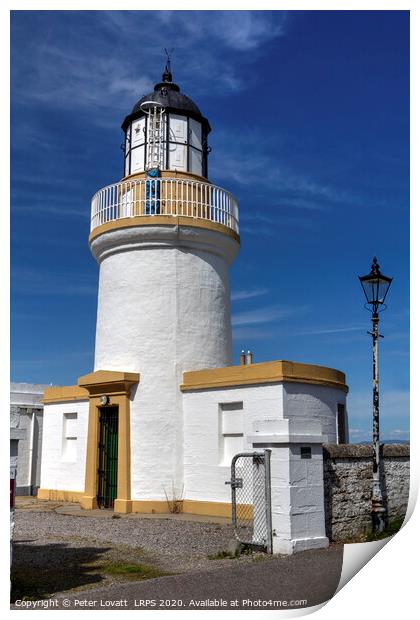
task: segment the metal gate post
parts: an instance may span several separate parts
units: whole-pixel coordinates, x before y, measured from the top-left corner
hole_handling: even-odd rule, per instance
[[[232,508],[232,523],[234,530],[236,536],[236,519],[237,515],[236,510],[236,486],[234,482],[235,480],[235,469],[236,459],[234,456],[231,463],[231,481],[225,483],[231,485]]]
[[[271,449],[264,449],[265,477],[265,489],[266,511],[267,544],[267,553],[272,554],[273,550],[272,539],[272,517],[271,494],[271,467],[270,463],[271,455]]]

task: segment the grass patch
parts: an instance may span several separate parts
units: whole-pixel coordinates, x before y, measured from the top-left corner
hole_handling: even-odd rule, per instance
[[[252,555],[253,552],[251,547],[243,545],[237,548],[235,552],[233,552],[226,550],[219,551],[218,553],[207,556],[209,560],[234,559],[235,559],[243,555]]]
[[[100,567],[103,572],[108,575],[129,577],[140,580],[151,579],[171,574],[153,566],[142,564],[123,564],[111,563]]]
[[[366,541],[369,542],[383,539],[391,536],[397,533],[401,528],[404,521],[404,517],[400,518],[390,522],[387,527],[383,532],[379,534],[375,534],[371,531],[366,537]]]
[[[215,554],[212,554],[207,556],[209,560],[231,559],[235,559],[235,558],[239,557],[239,553],[234,553],[227,551],[223,550]]]
[[[266,554],[258,554],[260,555],[256,555],[252,558],[253,562],[259,562],[266,561],[268,558],[273,557]]]

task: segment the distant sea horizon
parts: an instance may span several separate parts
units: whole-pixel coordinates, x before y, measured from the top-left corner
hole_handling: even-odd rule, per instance
[[[381,438],[380,443],[385,444],[409,444],[410,442],[409,440],[395,439],[382,439]],[[355,442],[353,443],[358,443],[360,445],[372,444],[372,441],[361,441],[359,442]]]

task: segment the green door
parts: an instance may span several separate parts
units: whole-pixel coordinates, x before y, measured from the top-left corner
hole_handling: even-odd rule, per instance
[[[99,423],[100,427],[99,440],[98,490],[97,499],[99,508],[113,508],[117,493],[118,453],[118,406],[112,406],[99,408]]]

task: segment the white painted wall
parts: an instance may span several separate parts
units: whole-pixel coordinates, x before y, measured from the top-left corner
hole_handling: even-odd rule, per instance
[[[10,383],[10,404],[25,407],[41,407],[43,406],[41,401],[43,397],[44,391],[47,388],[51,385],[42,384],[20,383]]]
[[[44,405],[44,420],[40,488],[45,489],[76,491],[83,492],[85,487],[85,474],[89,401],[74,401],[65,403],[53,403]],[[77,419],[71,419],[71,437],[77,436],[75,452],[75,459],[70,459],[65,442],[65,433],[70,434],[70,426],[65,424],[65,414],[76,413]]]
[[[25,437],[18,442],[18,464],[16,480],[16,488],[17,494],[30,494],[33,486],[39,485],[39,474],[41,457],[42,441],[43,405],[41,401],[45,389],[50,385],[25,383],[10,383],[10,405],[11,425],[25,430]]]
[[[252,445],[245,437],[252,434],[254,425],[259,422],[291,418],[307,426],[318,421],[325,439],[332,443],[336,443],[336,402],[345,402],[345,393],[340,390],[324,386],[286,382],[277,384],[266,384],[236,388],[204,390],[183,393],[184,423],[184,464],[185,498],[195,500],[229,502],[231,498],[230,487],[223,483],[230,478],[230,466],[220,462],[221,420],[220,410],[223,403],[243,402],[243,424],[244,432],[243,449],[252,451]]]
[[[282,417],[283,389],[282,384],[265,384],[265,385],[236,388],[206,390],[183,393],[184,423],[184,476],[185,490],[184,497],[191,500],[230,502],[231,498],[230,486],[224,484],[230,477],[230,464],[220,464],[221,407],[222,404],[243,402],[244,429],[243,450],[252,450],[251,444],[247,442],[246,436],[251,434],[254,422],[259,419]]]
[[[296,383],[284,383],[284,418],[301,418],[318,420],[321,423],[322,431],[325,437],[325,443],[337,443],[337,404],[340,403],[346,405],[346,393],[338,389],[320,385],[316,385]]]
[[[226,366],[231,363],[231,338],[230,293],[228,269],[238,250],[238,243],[227,235],[209,230],[184,226],[146,226],[113,231],[102,235],[92,242],[92,252],[100,264],[95,360],[95,369],[128,371],[141,373],[140,385],[132,393],[131,411],[132,477],[132,499],[165,500],[165,492],[171,497],[173,486],[177,494],[183,487],[183,428],[182,395],[179,388],[183,371]]]

